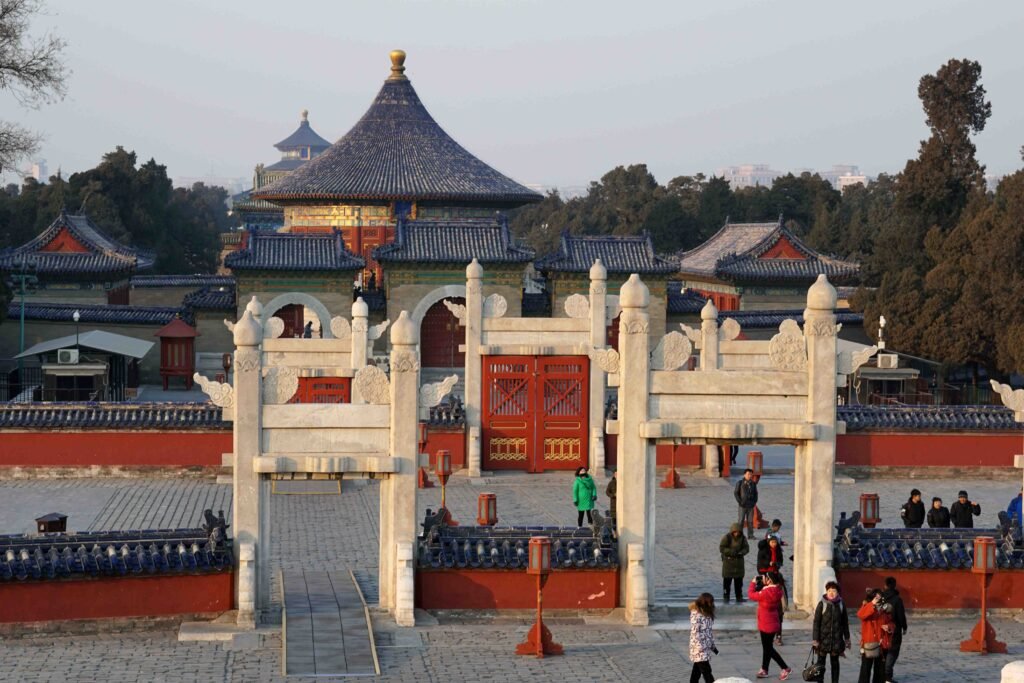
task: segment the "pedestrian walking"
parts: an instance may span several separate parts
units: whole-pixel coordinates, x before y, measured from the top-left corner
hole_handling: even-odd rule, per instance
[[[882,594],[878,589],[869,588],[857,614],[861,622],[861,664],[858,683],[885,683],[884,674],[884,639],[891,636],[892,622],[891,615],[882,609]]]
[[[924,505],[921,499],[921,493],[918,489],[914,488],[911,492],[908,500],[902,505],[900,514],[906,528],[921,528],[925,520],[925,512]]]
[[[307,321],[304,327],[302,334],[302,338],[308,339],[312,337],[312,331],[313,325],[312,321]]]
[[[1021,492],[1011,500],[1007,507],[1006,513],[1012,522],[1016,518],[1016,525],[1020,527],[1024,518],[1024,487],[1022,487]]]
[[[606,495],[609,499],[609,513],[611,518],[615,520],[617,516],[616,504],[617,488],[617,482],[616,471],[612,470],[612,475],[606,486]]]
[[[812,646],[817,656],[817,663],[821,670],[821,676],[817,679],[819,683],[823,683],[826,657],[828,655],[832,683],[838,683],[840,675],[840,658],[850,646],[849,616],[841,597],[838,582],[830,581],[825,584],[825,591],[815,610],[812,633]]]
[[[973,528],[974,524],[973,517],[981,515],[981,510],[980,505],[973,501],[970,501],[966,490],[961,490],[958,494],[958,500],[952,504],[949,511],[951,521],[954,527],[959,528]]]
[[[741,585],[745,572],[745,556],[749,553],[750,549],[747,539],[743,535],[742,527],[737,522],[731,525],[730,532],[724,535],[720,542],[720,552],[722,560],[722,567],[724,602],[730,603],[730,586],[733,585],[737,604],[743,602]]]
[[[573,487],[573,501],[578,513],[578,527],[582,527],[584,515],[585,513],[588,523],[593,524],[593,518],[592,513],[597,496],[596,491],[596,485],[594,481],[589,475],[587,467],[580,466],[576,471]]]
[[[744,469],[743,477],[738,481],[734,490],[734,495],[739,508],[739,522],[741,527],[746,526],[749,530],[749,538],[754,539],[753,511],[758,499],[757,483],[753,480],[753,469]]]
[[[781,628],[781,618],[784,594],[783,588],[784,580],[776,571],[755,578],[748,587],[748,598],[757,602],[757,623],[762,649],[762,660],[761,669],[756,673],[756,678],[769,678],[768,668],[771,661],[775,661],[781,669],[779,680],[787,680],[792,672],[782,657],[775,649],[774,641]]]
[[[930,528],[950,528],[950,512],[946,507],[942,505],[942,499],[938,497],[933,497],[932,502],[932,508],[928,510],[927,517],[927,523]]]
[[[903,637],[908,629],[905,607],[897,587],[896,578],[891,576],[885,579],[885,589],[882,593],[884,604],[891,606],[892,610],[893,629],[891,633],[891,641],[885,653],[885,682],[894,683],[894,667],[899,657]]]
[[[711,655],[719,653],[714,640],[713,625],[715,617],[715,607],[713,595],[705,592],[700,595],[695,602],[690,604],[690,625],[689,656],[693,665],[690,678],[690,683],[699,683],[702,676],[705,683],[711,683],[715,680],[711,669],[710,660]]]

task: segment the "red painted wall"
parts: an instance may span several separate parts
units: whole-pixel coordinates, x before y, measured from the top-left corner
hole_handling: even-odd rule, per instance
[[[907,609],[980,609],[980,577],[967,570],[930,570],[842,569],[836,572],[844,602],[852,612],[862,603],[866,587],[883,588],[886,576],[894,576],[899,591]],[[1020,570],[997,571],[992,578],[988,590],[987,600],[989,608],[1024,608],[1024,571]]]
[[[202,432],[198,431],[172,432],[159,430],[110,432],[106,431],[61,431],[42,430],[29,432],[0,431],[0,467],[86,467],[91,465],[133,467],[221,467],[221,454],[233,451],[231,430]]]
[[[159,616],[183,614],[219,613],[233,609],[233,573],[226,571],[220,573],[116,578],[104,577],[92,579],[5,582],[0,584],[0,623],[126,617]]]
[[[836,464],[842,466],[923,467],[990,467],[1013,468],[1013,454],[1021,452],[1022,438],[1020,432],[984,432],[962,433],[937,432],[927,433],[856,432],[837,436]]]
[[[672,463],[672,452],[675,448],[675,467],[701,467],[703,460],[702,447],[697,445],[684,445],[674,446],[670,444],[657,444],[656,449],[656,467],[669,467]],[[617,467],[617,434],[605,434],[605,461],[607,469]]]
[[[421,452],[428,453],[430,460],[430,469],[433,471],[438,450],[445,449],[450,450],[451,456],[452,470],[464,468],[466,464],[466,430],[460,427],[456,428],[445,428],[426,426],[426,442],[421,447]]]
[[[536,577],[521,570],[466,569],[422,570],[416,569],[415,606],[425,609],[532,609],[536,607]],[[618,606],[619,590],[619,572],[613,569],[574,570],[552,571],[545,585],[543,599],[544,607],[554,609],[610,609]]]

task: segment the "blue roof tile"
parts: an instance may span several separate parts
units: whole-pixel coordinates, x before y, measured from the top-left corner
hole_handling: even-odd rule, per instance
[[[157,429],[175,431],[202,430],[231,430],[231,423],[223,420],[222,409],[210,403],[141,403],[30,403],[24,404],[0,403],[0,429],[57,429],[81,430],[86,429]]]
[[[428,200],[485,203],[511,207],[541,200],[542,196],[498,172],[460,146],[437,124],[420,101],[412,85],[404,75],[404,67],[396,61],[390,78],[386,81],[368,110],[349,132],[324,152],[287,176],[255,192],[254,197],[276,201],[323,199],[338,201],[355,200]]]
[[[965,405],[930,406],[922,405],[894,406],[849,406],[838,406],[838,418],[846,423],[847,432],[870,431],[1020,431],[1024,425],[1015,422],[1013,410],[1000,406]]]
[[[374,249],[374,259],[383,262],[430,262],[468,264],[474,257],[481,263],[524,263],[534,259],[535,252],[527,247],[518,244],[511,234],[505,216],[490,220],[399,220],[394,242]]]
[[[192,310],[235,310],[236,306],[235,289],[231,287],[204,287],[186,295],[183,300],[183,306]]]
[[[235,287],[235,278],[231,276],[204,274],[171,274],[167,275],[157,275],[133,276],[130,280],[131,288],[193,287]]]
[[[996,538],[996,563],[1000,570],[1024,569],[1024,555],[1019,528],[1008,526],[1001,517],[999,527],[979,528],[930,528],[926,529],[884,528],[869,529],[854,525],[843,529],[833,541],[833,565],[838,569],[915,569],[968,570],[973,566],[973,548],[975,538],[984,536]],[[840,521],[840,528],[859,520],[859,511]]]
[[[299,126],[293,133],[283,140],[273,146],[282,152],[309,147],[316,151],[321,151],[327,149],[331,143],[316,133],[311,127],[308,121],[308,112],[303,110],[301,120]]]
[[[319,271],[350,271],[362,269],[366,262],[348,250],[339,231],[328,234],[299,234],[256,231],[250,233],[246,247],[230,253],[225,258],[225,265],[232,270]]]
[[[621,274],[662,275],[674,272],[678,268],[674,262],[656,255],[651,238],[646,232],[636,236],[601,236],[573,235],[563,231],[558,251],[537,259],[535,266],[540,272],[559,272],[588,273],[597,258],[601,259],[609,274]]]
[[[73,315],[75,311],[79,311],[81,324],[165,325],[179,315],[191,325],[194,321],[191,311],[185,308],[148,306],[89,304],[64,304],[27,301],[25,305],[25,320],[32,320],[62,322],[74,322]],[[21,303],[15,300],[8,304],[7,313],[8,319],[18,319],[21,314]]]

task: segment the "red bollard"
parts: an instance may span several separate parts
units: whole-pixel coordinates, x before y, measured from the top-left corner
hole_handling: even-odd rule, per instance
[[[987,593],[988,585],[996,569],[996,547],[994,539],[990,537],[976,537],[974,543],[974,555],[972,569],[972,573],[979,575],[981,580],[981,591],[980,618],[971,633],[971,638],[960,643],[960,650],[964,652],[997,653],[1003,654],[1007,653],[1006,644],[997,640],[995,631],[987,619]]]
[[[670,467],[666,473],[666,478],[658,485],[662,488],[675,489],[686,487],[685,482],[680,478],[676,469],[676,446],[672,445]]]
[[[860,502],[861,524],[866,528],[874,528],[881,520],[878,515],[879,511],[879,496],[875,493],[865,493],[860,495]]]
[[[549,538],[543,537],[532,537],[529,543],[528,565],[526,573],[537,577],[537,602],[536,621],[529,631],[525,641],[516,646],[516,655],[533,655],[541,659],[546,655],[563,655],[563,645],[554,642],[550,630],[544,625],[542,615],[542,597],[543,587],[551,571],[551,542]]]

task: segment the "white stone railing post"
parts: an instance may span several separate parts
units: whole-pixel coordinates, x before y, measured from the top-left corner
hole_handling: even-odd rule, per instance
[[[465,370],[464,374],[465,390],[464,401],[467,433],[472,434],[475,428],[477,434],[481,433],[481,415],[480,404],[482,393],[482,373],[480,349],[482,338],[483,300],[483,269],[475,257],[467,267],[465,339]],[[466,444],[470,454],[467,474],[471,477],[481,477],[481,457],[472,457],[473,442]],[[481,451],[477,439],[477,455]]]
[[[352,305],[351,314],[351,366],[355,371],[367,366],[368,348],[368,306],[360,296]]]
[[[824,588],[823,581],[832,573],[833,499],[836,424],[836,371],[837,329],[834,311],[837,299],[836,291],[823,274],[808,291],[803,328],[807,354],[808,392],[806,419],[815,427],[815,438],[796,448],[794,526],[794,595],[797,605],[806,610],[812,609]]]
[[[269,566],[261,563],[267,555],[263,546],[267,540],[264,536],[267,526],[261,487],[260,475],[255,472],[254,460],[260,456],[262,429],[262,362],[260,346],[263,336],[262,326],[255,318],[252,309],[260,307],[254,296],[240,320],[234,326],[233,335],[236,348],[233,365],[234,375],[234,392],[233,469],[234,541],[240,549],[246,547],[254,549],[252,572],[245,572],[245,586],[241,566],[236,577],[236,594],[239,606],[238,623],[254,627],[269,604]],[[243,596],[253,611],[243,609]]]
[[[634,273],[620,289],[621,308],[619,336],[620,362],[617,519],[620,565],[625,568],[621,593],[625,602],[625,620],[632,625],[646,625],[648,620],[649,579],[654,576],[655,489],[654,446],[640,434],[640,425],[646,421],[650,382],[649,289]],[[631,556],[638,546],[643,552],[643,563]]]
[[[603,444],[604,422],[604,406],[606,379],[605,373],[592,358],[590,364],[590,423],[591,431],[589,464],[592,470],[602,470],[605,466],[605,454]],[[595,349],[604,349],[607,345],[607,270],[598,257],[590,270],[590,344]]]
[[[718,310],[709,298],[701,311],[701,340],[700,371],[716,371],[720,368]],[[702,447],[705,474],[710,477],[717,477],[719,470],[720,448],[715,445],[707,444]]]
[[[381,485],[380,570],[380,603],[392,611],[399,625],[413,626],[412,610],[400,609],[399,599],[414,595],[414,579],[411,560],[407,571],[401,571],[396,549],[406,546],[412,548],[416,542],[417,518],[418,416],[419,382],[418,329],[406,311],[402,311],[391,329],[390,382],[390,456],[399,461],[396,473],[390,475]]]
[[[238,555],[237,592],[236,608],[238,612],[237,619],[237,625],[246,628],[255,628],[257,582],[256,577],[256,559],[255,548],[252,543],[241,543],[237,545]]]
[[[396,594],[394,614],[396,622],[399,626],[411,627],[415,625],[415,607],[414,603],[415,591],[414,543],[406,542],[398,542],[396,546]]]

